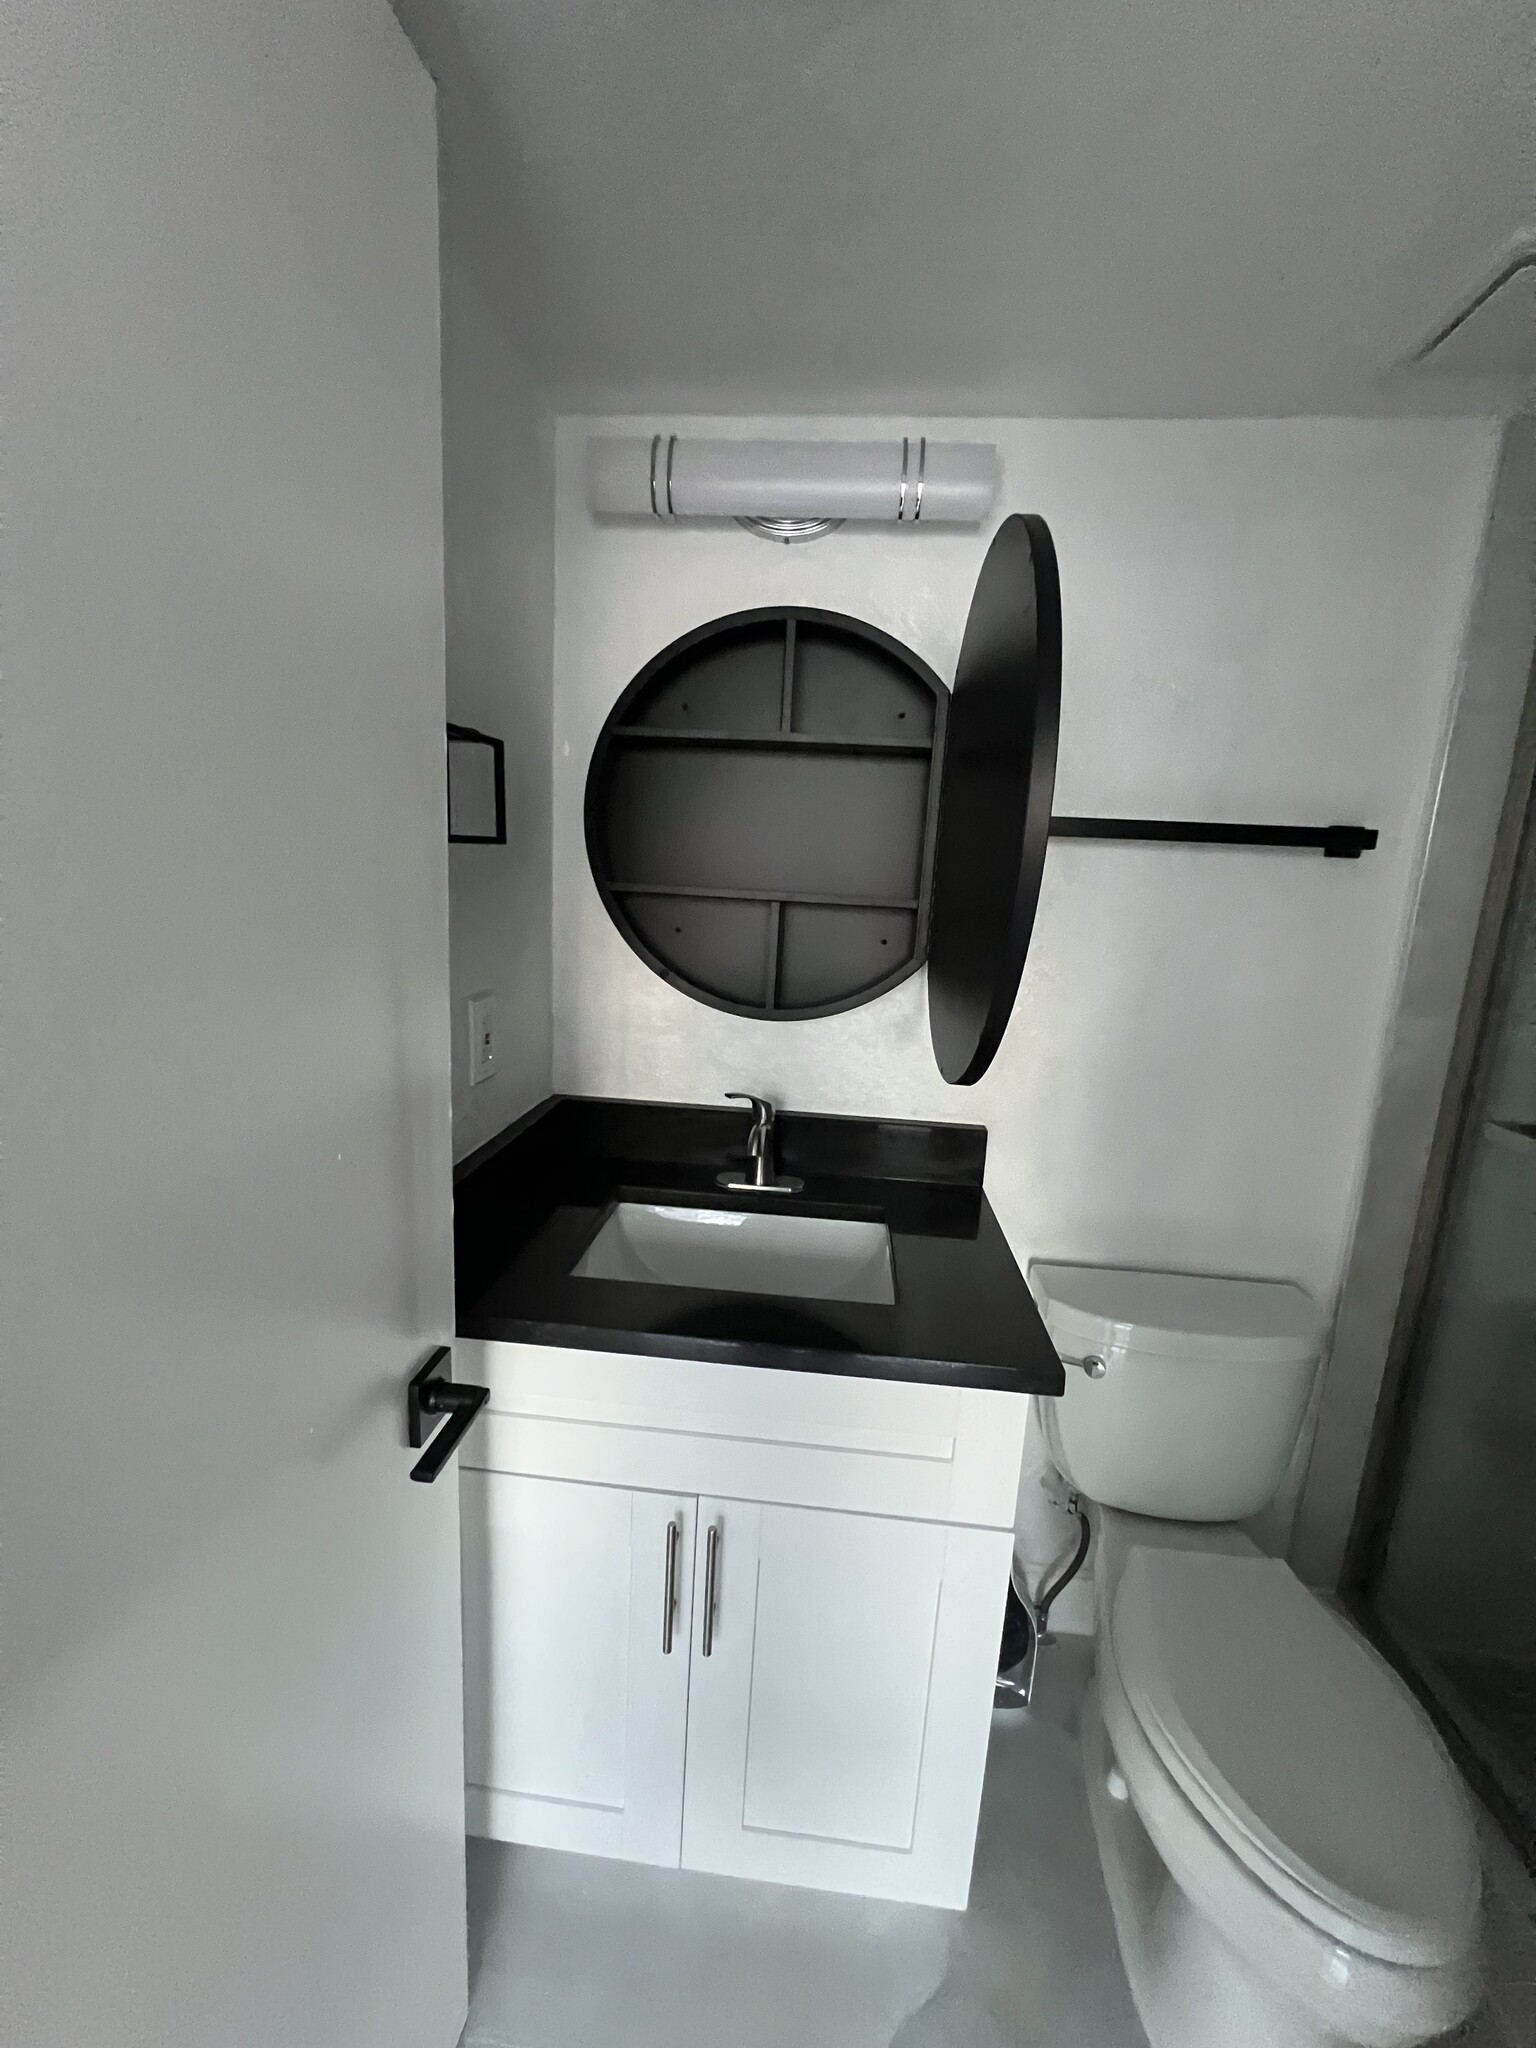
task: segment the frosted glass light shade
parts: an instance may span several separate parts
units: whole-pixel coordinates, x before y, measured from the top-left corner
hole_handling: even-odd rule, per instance
[[[668,518],[826,519],[889,523],[980,524],[993,507],[1000,476],[998,452],[993,444],[939,442],[916,436],[879,441],[752,441],[658,436],[593,436],[587,444],[587,492],[590,509],[600,515]]]

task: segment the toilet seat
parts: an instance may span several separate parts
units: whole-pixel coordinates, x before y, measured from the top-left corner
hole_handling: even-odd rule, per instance
[[[1476,1935],[1481,1873],[1468,1805],[1449,1758],[1416,1702],[1384,1663],[1277,1559],[1137,1548],[1128,1557],[1112,1609],[1108,1632],[1119,1684],[1148,1745],[1199,1819],[1262,1885],[1315,1927],[1362,1954],[1421,1969],[1465,1956]]]

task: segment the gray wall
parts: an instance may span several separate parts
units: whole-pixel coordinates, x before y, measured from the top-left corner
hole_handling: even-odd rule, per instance
[[[445,561],[449,719],[498,735],[506,744],[508,842],[505,847],[455,845],[449,849],[454,1150],[461,1158],[549,1091],[551,1070],[550,782],[554,577],[553,421],[510,325],[482,277],[468,179],[460,175],[452,107],[446,104],[442,169]],[[491,1079],[470,1087],[466,1000],[482,990],[497,996],[497,1071]]]

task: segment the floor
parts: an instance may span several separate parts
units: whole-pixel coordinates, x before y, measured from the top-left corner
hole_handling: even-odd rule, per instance
[[[1045,1656],[1035,1710],[996,1716],[970,1908],[964,1915],[470,1841],[471,1999],[466,2048],[766,2048],[1146,2048],[1119,1962],[1081,1781],[1076,1716],[1091,1653],[1087,1638],[1066,1638]]]
[[[1536,1883],[1499,1829],[1485,1815],[1480,1829],[1485,1877],[1485,1952],[1488,1992],[1484,2009],[1457,2048],[1530,2048],[1536,2041]]]
[[[1035,1709],[995,1716],[971,1904],[963,1916],[475,1841],[469,1843],[471,2006],[462,2048],[879,2048],[1147,2048],[1120,1965],[1081,1781],[1076,1721],[1092,1649],[1086,1638],[1065,1637],[1045,1656]],[[1536,2039],[1536,1887],[1491,1822],[1484,1827],[1490,1988],[1486,2008],[1456,2038],[1458,2048],[1529,2048]]]
[[[1432,1661],[1455,1707],[1457,1723],[1516,1813],[1536,1813],[1536,1668],[1497,1657],[1441,1654]]]

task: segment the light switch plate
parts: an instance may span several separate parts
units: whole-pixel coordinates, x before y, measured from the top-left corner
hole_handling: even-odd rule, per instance
[[[496,1025],[494,996],[487,992],[470,997],[468,1001],[469,1081],[472,1086],[491,1079],[496,1069]]]

